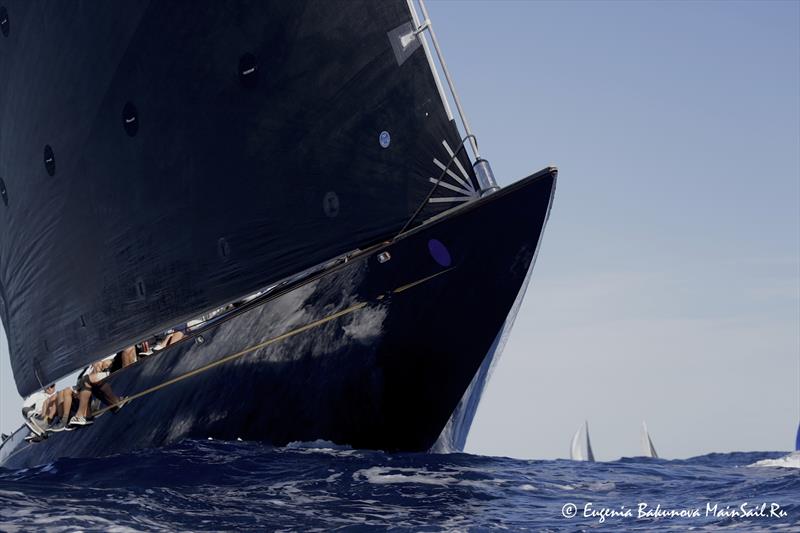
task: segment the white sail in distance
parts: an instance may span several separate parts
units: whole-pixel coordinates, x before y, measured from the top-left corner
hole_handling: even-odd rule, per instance
[[[587,421],[579,427],[572,439],[570,451],[570,456],[571,460],[595,462],[595,460],[591,445]]]
[[[643,420],[642,425],[641,441],[642,447],[642,455],[646,457],[655,458],[659,458],[648,432],[647,427],[645,422]]]

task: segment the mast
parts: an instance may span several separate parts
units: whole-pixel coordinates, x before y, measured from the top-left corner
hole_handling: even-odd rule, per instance
[[[422,33],[427,30],[431,37],[432,42],[452,96],[468,140],[472,149],[475,159],[473,166],[480,188],[480,192],[482,196],[493,193],[499,189],[489,162],[480,155],[476,138],[471,128],[465,113],[459,96],[442,53],[424,0],[407,0],[415,24],[417,28],[414,33],[418,35],[421,40],[433,72],[448,115],[451,114],[445,94],[441,94],[441,82],[436,69],[431,60],[429,48]],[[414,5],[414,1],[418,1],[424,17],[423,21],[420,25]]]

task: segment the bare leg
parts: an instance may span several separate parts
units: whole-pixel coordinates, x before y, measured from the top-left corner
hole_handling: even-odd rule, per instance
[[[61,402],[59,405],[60,413],[63,421],[69,417],[73,400],[73,391],[70,389],[66,389],[61,392]]]
[[[122,361],[122,368],[126,367],[136,362],[136,353],[135,346],[131,346],[123,350],[121,355]]]
[[[121,399],[115,394],[111,386],[108,382],[105,382],[100,385],[93,387],[92,391],[93,395],[99,399],[105,406],[113,406],[119,403]],[[115,412],[118,408],[112,407],[112,412]]]
[[[166,339],[165,346],[169,346],[179,341],[184,337],[184,333],[180,331],[177,331],[171,334],[170,334],[168,338]]]
[[[49,410],[50,398],[46,398],[42,405],[41,410],[39,415],[40,417],[41,418],[46,420],[48,416]]]
[[[77,417],[88,417],[88,412],[89,406],[92,394],[92,390],[84,390],[79,392],[79,405],[76,414]]]
[[[70,410],[72,405],[72,395],[73,393],[71,387],[57,392],[53,397],[53,404],[55,408],[55,412],[60,418],[59,424],[52,429],[55,431],[60,431],[65,428],[69,421]]]
[[[45,411],[46,419],[49,423],[55,417],[57,409],[57,396],[53,395],[46,400],[45,407]]]

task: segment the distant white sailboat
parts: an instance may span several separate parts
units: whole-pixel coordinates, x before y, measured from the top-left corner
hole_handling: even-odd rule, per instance
[[[570,456],[571,459],[577,461],[585,461],[594,462],[595,460],[590,441],[588,426],[588,421],[579,427],[574,436],[571,443]]]
[[[641,441],[642,445],[643,456],[653,458],[659,458],[648,432],[647,427],[645,422],[643,420],[642,425]]]
[[[800,424],[797,431],[795,446],[795,451],[790,453],[786,456],[774,459],[764,459],[750,465],[752,467],[779,467],[800,469]]]

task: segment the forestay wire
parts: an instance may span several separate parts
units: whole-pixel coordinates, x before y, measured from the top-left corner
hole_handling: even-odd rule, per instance
[[[475,141],[475,135],[469,134],[462,139],[458,147],[454,152],[447,163],[444,167],[435,183],[411,217],[405,224],[394,238],[393,240],[395,240],[407,230],[428,202],[449,170],[451,165],[462,151],[464,150],[466,141],[471,138]]]

